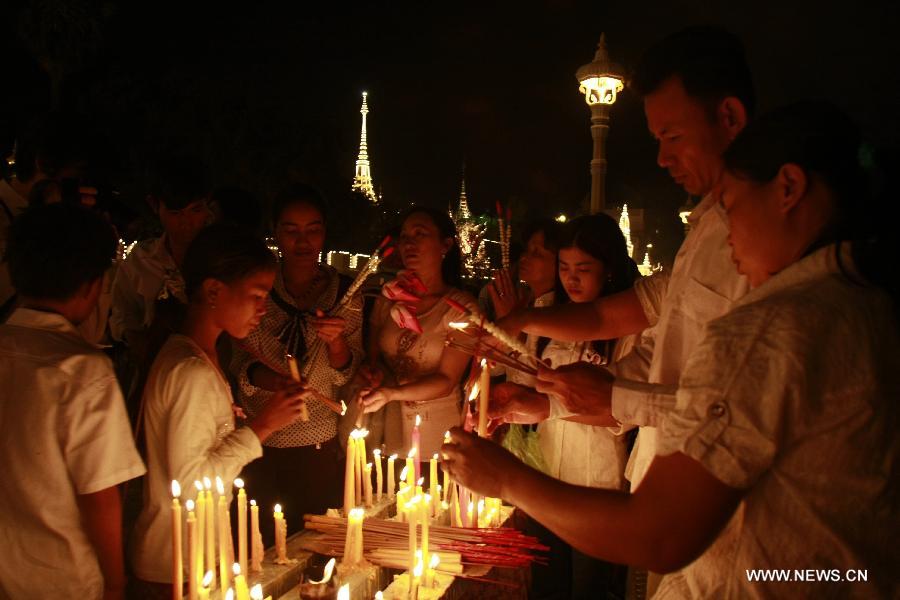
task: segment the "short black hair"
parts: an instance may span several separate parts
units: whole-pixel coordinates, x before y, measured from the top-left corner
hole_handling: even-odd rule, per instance
[[[521,240],[523,248],[526,247],[532,236],[538,233],[544,233],[544,243],[545,247],[557,253],[563,245],[564,239],[564,233],[562,224],[551,218],[541,218],[527,222],[522,230]]]
[[[181,269],[185,282],[185,290],[189,300],[197,293],[206,279],[214,279],[230,284],[250,276],[260,271],[275,271],[277,264],[276,257],[260,238],[246,229],[231,224],[220,223],[204,228],[188,246]]]
[[[112,227],[98,214],[82,207],[62,203],[29,208],[12,222],[9,231],[9,239],[4,258],[7,263],[12,284],[20,295],[40,299],[65,300],[73,296],[82,285],[91,283],[101,277],[111,265],[117,248],[117,242]]]
[[[199,200],[205,200],[209,195],[211,188],[208,170],[205,164],[199,158],[184,156],[172,156],[168,155],[157,159],[150,169],[148,187],[148,192],[154,200],[163,204],[170,210],[180,210]]]
[[[299,203],[307,204],[317,209],[321,214],[323,222],[327,224],[329,213],[329,206],[322,192],[317,188],[309,184],[297,182],[288,185],[280,190],[273,200],[271,211],[271,225],[273,232],[285,209],[292,204]]]
[[[746,58],[743,44],[737,36],[721,28],[710,26],[695,26],[671,34],[645,52],[631,76],[629,87],[642,97],[652,93],[673,76],[678,76],[689,95],[700,100],[712,110],[726,97],[736,97],[743,105],[749,118],[755,113],[756,97],[751,74]]]

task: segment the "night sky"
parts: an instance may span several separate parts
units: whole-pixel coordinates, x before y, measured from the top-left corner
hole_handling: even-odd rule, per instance
[[[49,55],[60,76],[59,105],[89,122],[100,180],[121,190],[126,203],[142,198],[138,167],[143,157],[169,151],[197,154],[207,159],[218,184],[239,184],[265,199],[289,180],[305,180],[321,187],[334,203],[346,198],[358,147],[360,91],[369,91],[369,149],[376,185],[393,205],[415,202],[444,207],[458,197],[462,165],[465,160],[469,202],[474,211],[487,211],[498,200],[512,204],[518,217],[577,211],[589,192],[589,114],[573,72],[591,59],[603,30],[613,59],[631,68],[643,49],[666,34],[691,24],[719,24],[743,38],[763,109],[801,98],[828,98],[852,113],[875,146],[893,146],[898,138],[900,13],[896,2],[709,2],[678,0],[651,3],[617,2],[433,3],[406,2],[349,4],[318,14],[307,8],[211,5],[203,10],[163,4],[44,0],[45,10],[66,11],[59,37],[28,21],[38,3],[19,3],[2,9],[4,78],[0,143],[7,154],[20,124],[51,105],[51,81],[37,57]],[[647,132],[640,102],[626,90],[611,111],[607,202],[647,208],[652,240],[663,258],[671,258],[680,240],[680,225],[673,213],[686,197],[655,164],[655,144]]]

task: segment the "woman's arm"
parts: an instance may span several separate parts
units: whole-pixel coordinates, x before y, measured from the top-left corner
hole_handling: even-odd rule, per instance
[[[426,401],[444,397],[452,392],[461,379],[469,360],[467,355],[457,350],[445,347],[442,354],[438,370],[434,373],[422,377],[406,384],[388,387],[379,387],[366,394],[362,395],[361,399],[365,412],[375,412],[388,402],[395,401]]]

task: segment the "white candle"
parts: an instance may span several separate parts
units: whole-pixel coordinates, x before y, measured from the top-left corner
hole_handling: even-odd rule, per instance
[[[373,456],[375,464],[376,478],[376,489],[375,496],[377,501],[380,501],[382,497],[383,485],[382,460],[381,450],[379,449],[373,449]]]
[[[211,482],[208,477],[204,477],[203,482],[205,490],[205,507],[206,517],[205,530],[206,538],[205,561],[205,567],[206,571],[212,572],[213,576],[209,586],[215,588],[215,556],[215,510],[216,510],[212,495],[211,486]]]
[[[247,496],[244,487],[244,483],[242,479],[238,478],[233,483],[238,489],[238,561],[242,573],[248,573],[248,556],[247,533]]]
[[[420,498],[417,497],[406,503],[404,509],[409,524],[408,533],[409,559],[409,570],[411,574],[415,568],[416,563],[417,535],[417,516],[418,508],[417,503]]]
[[[438,490],[438,474],[437,465],[438,455],[436,452],[429,461],[430,491],[431,496],[434,500],[432,507],[432,516],[437,516],[438,512],[438,505],[440,500],[440,496]]]
[[[259,508],[255,500],[251,499],[250,503],[251,521],[251,555],[250,564],[251,572],[258,572],[262,571],[262,564],[264,548],[259,527]]]
[[[448,502],[448,495],[451,490],[451,480],[449,472],[447,470],[443,470],[444,478],[443,482],[444,498],[443,497],[444,502]],[[444,440],[443,440],[445,444],[450,443],[451,440],[449,431],[445,431]]]
[[[215,578],[213,570],[207,570],[203,578],[201,587],[199,591],[199,600],[209,600],[210,592],[210,588],[212,585]]]
[[[181,492],[180,484],[175,480],[171,481],[171,491],[173,496],[171,517],[172,519],[172,547],[173,551],[172,570],[173,583],[172,586],[172,596],[174,600],[180,600],[183,596],[183,572],[182,539],[181,509],[179,499]]]
[[[220,579],[219,584],[221,590],[228,590],[230,579],[230,564],[228,560],[228,554],[226,546],[227,520],[227,504],[224,487],[221,478],[216,476],[216,487],[218,495],[217,511],[219,550],[219,567]]]
[[[196,553],[196,568],[194,572],[197,588],[201,585],[204,572],[204,552],[205,536],[206,514],[206,502],[203,485],[200,481],[195,481],[194,484],[197,490],[196,511],[196,519],[197,523],[196,536],[197,541],[195,555]]]
[[[300,383],[302,382],[296,359],[290,354],[286,354],[286,358],[292,378],[295,382]],[[309,416],[307,407],[304,400],[301,404],[300,421],[305,422],[309,422]]]
[[[275,539],[276,555],[276,562],[282,564],[287,562],[286,547],[286,521],[283,514],[281,504],[276,504],[274,508]]]
[[[423,496],[424,500],[421,506],[421,519],[422,523],[421,542],[422,559],[426,564],[429,560],[429,514],[431,510],[431,496],[427,494]]]
[[[366,463],[364,471],[364,478],[365,500],[365,504],[368,508],[372,506],[372,463]]]
[[[234,563],[232,568],[234,576],[234,588],[236,600],[250,600],[249,588],[245,578],[241,570],[239,563]]]
[[[354,432],[351,432],[348,438],[346,453],[344,490],[344,512],[345,516],[349,515],[350,511],[355,505],[354,493],[355,483],[356,446]]]
[[[395,462],[398,454],[392,454],[388,459],[387,484],[387,489],[388,497],[390,498],[394,497],[395,493]]]
[[[358,566],[362,561],[362,524],[364,517],[364,509],[358,508],[354,508],[349,513],[345,536],[345,540],[343,564],[349,566]]]
[[[487,437],[487,416],[490,393],[490,373],[486,359],[481,359],[480,388],[478,426],[478,435],[481,437]]]
[[[198,596],[198,587],[199,581],[196,573],[200,569],[198,561],[197,550],[198,545],[197,530],[197,519],[194,511],[195,505],[193,500],[188,499],[186,502],[187,515],[186,526],[186,534],[188,553],[188,595],[190,600],[197,600]]]
[[[421,476],[420,467],[420,432],[419,428],[421,424],[421,417],[418,413],[415,418],[415,424],[412,433],[412,446],[411,451],[413,452],[413,456],[415,460],[414,465],[414,472],[415,474],[414,481],[418,481]]]

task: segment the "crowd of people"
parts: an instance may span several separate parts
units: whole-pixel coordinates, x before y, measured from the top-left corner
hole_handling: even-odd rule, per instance
[[[0,537],[8,550],[0,566],[0,597],[171,598],[170,481],[190,484],[205,477],[245,478],[262,507],[282,503],[295,514],[320,513],[342,502],[344,440],[358,419],[367,420],[369,449],[406,454],[417,419],[422,460],[437,452],[451,477],[476,493],[505,499],[527,514],[526,528],[551,548],[548,564],[532,568],[531,598],[655,597],[896,596],[899,452],[896,399],[900,394],[900,344],[896,285],[885,268],[886,240],[866,209],[870,191],[859,157],[860,134],[848,116],[829,104],[805,100],[756,116],[754,87],[741,42],[725,31],[702,26],[672,34],[645,52],[628,84],[642,99],[649,129],[659,144],[658,163],[689,193],[700,198],[672,269],[641,278],[615,220],[604,214],[581,216],[565,224],[543,219],[523,227],[521,254],[480,291],[462,279],[462,257],[453,222],[445,212],[413,205],[394,223],[394,257],[384,265],[407,284],[415,326],[397,316],[391,297],[371,285],[334,311],[353,281],[322,261],[331,213],[323,195],[309,184],[289,184],[269,203],[270,247],[256,224],[226,217],[248,197],[234,190],[214,194],[197,161],[167,159],[156,164],[147,196],[163,232],[123,254],[114,229],[84,189],[74,202],[52,194],[56,171],[41,159],[0,184],[4,220],[0,341],[0,431],[5,474],[0,483]],[[509,366],[491,368],[490,437],[479,438],[460,425],[470,356],[445,342],[461,306],[487,314],[541,360],[535,376]],[[838,571],[838,579],[755,582],[747,573],[759,569]],[[139,512],[123,515],[123,486],[133,480],[142,493]],[[320,399],[344,399],[351,409],[340,417]],[[289,357],[299,358],[303,378],[293,377]],[[267,546],[273,542],[271,522],[260,522]],[[850,570],[863,570],[867,582],[842,576]]]

